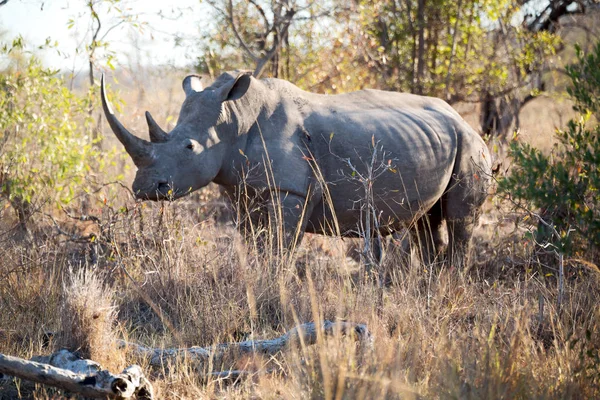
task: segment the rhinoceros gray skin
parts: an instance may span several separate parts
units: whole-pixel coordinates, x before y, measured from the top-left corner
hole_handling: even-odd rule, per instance
[[[419,241],[425,262],[431,262],[442,245],[442,221],[447,220],[450,259],[462,264],[487,191],[491,175],[489,151],[480,136],[446,103],[440,99],[409,94],[374,90],[363,90],[346,94],[326,95],[309,93],[282,79],[256,79],[248,72],[223,73],[211,86],[203,89],[198,76],[190,75],[182,82],[186,96],[175,128],[169,133],[164,132],[146,112],[151,142],[138,138],[121,125],[110,109],[102,80],[102,97],[105,114],[113,131],[131,156],[138,169],[133,185],[136,196],[141,199],[158,200],[178,198],[214,182],[222,186],[233,198],[250,200],[248,220],[255,223],[269,217],[283,216],[284,245],[289,246],[306,232],[355,236],[364,231],[367,211],[381,234],[388,234],[410,225]],[[241,225],[247,233],[248,224]]]

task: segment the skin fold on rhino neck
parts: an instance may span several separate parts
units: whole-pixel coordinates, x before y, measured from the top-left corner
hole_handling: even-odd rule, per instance
[[[220,116],[215,126],[215,130],[222,144],[227,146],[220,171],[212,181],[223,186],[234,186],[238,181],[238,175],[245,168],[247,160],[246,154],[249,132],[253,129],[261,130],[260,125],[268,119],[274,108],[267,99],[274,97],[265,92],[269,90],[260,81],[252,79],[248,88],[242,96],[222,103]]]
[[[270,96],[264,93],[267,90],[259,80],[252,79],[247,91],[240,97],[229,100],[222,103],[220,116],[216,126],[217,133],[226,132],[228,136],[234,131],[236,137],[247,134],[252,127],[258,120],[260,115],[264,113],[265,109],[268,105],[266,101]]]

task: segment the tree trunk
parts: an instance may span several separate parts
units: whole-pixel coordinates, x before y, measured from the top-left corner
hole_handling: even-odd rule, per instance
[[[407,12],[409,24],[410,33],[412,40],[411,53],[411,57],[412,65],[410,77],[411,86],[410,90],[412,93],[416,93],[417,83],[417,31],[414,26],[412,18],[412,0],[407,0],[406,2]]]
[[[462,0],[459,0],[457,4],[457,9],[456,20],[452,34],[452,39],[451,52],[448,67],[445,85],[445,97],[448,101],[450,97],[450,88],[452,69],[455,56],[456,52],[456,46],[457,40],[459,33],[459,21],[461,17]]]
[[[279,73],[280,63],[279,65],[280,50],[273,55],[273,56],[271,60],[271,73],[273,78],[279,78]],[[274,34],[274,38],[273,39],[274,43],[279,43],[280,39],[276,31]]]
[[[418,43],[417,64],[416,87],[416,94],[423,94],[423,82],[425,67],[425,0],[419,0],[418,3],[417,17],[418,33]]]

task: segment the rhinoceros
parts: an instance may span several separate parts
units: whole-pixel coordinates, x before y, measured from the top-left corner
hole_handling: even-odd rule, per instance
[[[441,99],[410,94],[376,90],[363,90],[345,94],[329,95],[309,93],[287,81],[279,79],[257,79],[250,72],[238,71],[223,74],[204,89],[199,75],[189,75],[182,82],[185,97],[176,126],[167,134],[146,111],[150,142],[131,134],[118,120],[107,101],[103,76],[101,87],[104,112],[111,128],[138,168],[132,189],[139,199],[155,200],[176,199],[215,182],[235,199],[251,200],[252,206],[244,208],[250,223],[278,219],[284,248],[299,243],[304,232],[355,237],[370,231],[372,236],[387,235],[410,226],[420,245],[424,263],[432,262],[444,244],[442,238],[443,220],[447,226],[449,259],[463,264],[491,178],[490,157],[486,144],[452,107]],[[248,233],[248,223],[239,225]]]

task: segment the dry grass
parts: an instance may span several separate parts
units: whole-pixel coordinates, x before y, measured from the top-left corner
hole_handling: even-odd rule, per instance
[[[98,237],[97,243],[76,243],[56,237],[33,243],[5,243],[0,271],[0,326],[5,339],[0,342],[0,351],[25,357],[53,351],[57,344],[44,344],[45,331],[62,332],[61,344],[80,351],[118,369],[124,363],[146,363],[131,354],[123,354],[109,344],[112,337],[127,335],[128,340],[154,346],[205,346],[220,342],[278,336],[299,322],[339,318],[367,324],[375,337],[373,349],[358,348],[353,342],[338,337],[270,359],[252,358],[226,360],[220,365],[194,365],[183,360],[164,369],[150,372],[161,398],[593,398],[600,394],[597,350],[600,343],[597,275],[572,269],[567,284],[567,299],[560,314],[556,310],[555,279],[544,277],[524,245],[513,240],[492,209],[477,234],[473,266],[468,273],[444,270],[428,271],[417,265],[410,266],[390,249],[384,266],[393,273],[392,285],[381,289],[360,274],[361,267],[347,255],[349,243],[340,239],[308,236],[295,261],[262,258],[245,246],[232,226],[213,222],[191,199],[169,204],[128,205],[128,210],[112,218],[113,236]],[[257,374],[234,385],[205,376],[211,370],[247,368]],[[35,398],[44,398],[54,392],[37,389]],[[275,375],[260,374],[260,370],[276,368]],[[103,215],[112,215],[104,205]],[[23,386],[21,394],[30,396]],[[6,390],[12,383],[2,383]]]
[[[60,330],[58,337],[57,347],[75,350],[82,357],[96,361],[107,368],[115,371],[124,369],[124,360],[117,350],[117,339],[115,327],[116,319],[115,307],[112,298],[115,294],[113,290],[103,283],[95,270],[79,267],[77,271],[68,271],[65,278],[71,281],[66,283],[62,293],[63,301],[60,307],[60,312],[62,312]]]
[[[362,267],[351,257],[357,242],[308,235],[292,260],[261,256],[243,242],[220,205],[216,188],[210,187],[174,203],[135,203],[121,186],[113,185],[85,198],[86,208],[101,219],[99,223],[75,223],[63,215],[55,216],[63,229],[78,235],[95,234],[95,240],[79,242],[57,233],[51,221],[41,217],[32,221],[32,242],[13,242],[3,235],[0,251],[0,352],[26,357],[53,352],[59,344],[95,358],[117,371],[123,364],[140,363],[149,374],[160,398],[290,398],[340,399],[361,398],[579,399],[600,397],[600,310],[598,303],[600,288],[597,272],[569,263],[565,302],[558,313],[556,282],[539,263],[529,244],[522,239],[521,222],[489,203],[475,238],[472,265],[468,272],[442,269],[429,270],[420,264],[410,265],[390,241],[384,267],[390,277],[390,286],[381,288],[364,277]],[[145,361],[112,346],[112,338],[118,337],[152,346],[205,346],[221,342],[278,336],[297,324],[321,319],[343,319],[368,325],[375,338],[372,348],[362,348],[346,338],[333,338],[268,359],[262,357],[225,360],[200,366],[184,360],[153,371]],[[61,398],[54,390],[0,380],[0,398]],[[157,99],[171,97],[178,102],[179,88],[156,93],[148,107],[159,121],[178,111],[172,106],[160,110]],[[207,374],[226,369],[245,369],[256,372],[234,384]],[[146,131],[138,109],[126,123],[138,132]],[[13,223],[3,209],[0,232],[7,232]],[[47,340],[47,331],[61,333],[53,340]],[[70,210],[75,214],[81,209],[76,204]],[[115,143],[111,137],[104,145],[108,147]],[[272,374],[260,373],[268,369],[277,371]]]

